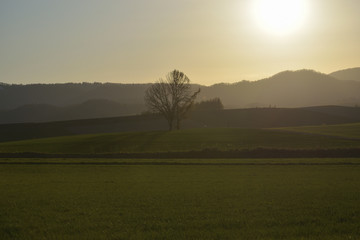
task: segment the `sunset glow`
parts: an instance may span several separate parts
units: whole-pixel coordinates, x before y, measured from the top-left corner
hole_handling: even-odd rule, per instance
[[[254,17],[259,27],[268,32],[272,34],[282,35],[287,34],[294,32],[304,25],[309,9],[308,3],[304,0],[256,0],[253,4],[253,9],[252,9]]]
[[[226,0],[220,1],[194,0],[180,1],[176,0],[102,1],[69,1],[19,0],[17,1],[0,1],[0,81],[7,83],[105,82],[130,83],[148,83],[166,74],[172,69],[181,69],[195,82],[208,85],[223,82],[237,82],[243,80],[258,80],[284,70],[313,69],[320,72],[329,73],[337,70],[359,66],[360,19],[358,12],[360,8],[360,0]]]

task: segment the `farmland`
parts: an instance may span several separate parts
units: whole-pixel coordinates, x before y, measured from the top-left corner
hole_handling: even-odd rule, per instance
[[[340,159],[303,159],[308,163],[320,163],[324,165],[266,165],[277,160],[255,160],[261,165],[247,165],[231,166],[221,165],[185,166],[145,165],[136,166],[46,165],[0,165],[0,187],[2,194],[0,201],[0,239],[7,239],[242,239],[355,239],[360,237],[360,184],[360,172],[359,159],[351,159],[352,165],[342,164]],[[287,159],[281,163],[302,163],[301,159]],[[250,163],[254,160],[244,160],[244,163]]]
[[[107,134],[82,135],[62,137],[47,138],[19,141],[0,143],[0,152],[26,152],[49,153],[60,153],[64,154],[71,153],[107,153],[130,152],[156,152],[187,151],[209,149],[216,149],[225,151],[236,149],[250,149],[262,147],[266,148],[289,149],[318,149],[341,148],[356,148],[360,147],[360,139],[327,135],[307,134],[296,132],[286,128],[279,130],[255,129],[221,128],[209,129],[205,128],[203,129],[190,129],[170,132],[164,131],[142,132],[119,133]]]
[[[360,239],[360,158],[241,158],[163,158],[159,159],[103,158],[4,158],[0,158],[0,239],[287,239]],[[251,149],[261,147],[273,149],[346,149],[360,147],[359,124],[270,129],[238,129],[224,128],[206,129],[189,129],[171,132],[160,131],[83,135],[27,140],[0,143],[1,153],[33,152],[42,153],[144,153],[217,149],[225,152],[234,149]]]
[[[314,126],[290,127],[284,128],[279,128],[281,129],[294,132],[313,134],[321,135],[338,137],[345,138],[360,139],[360,124],[358,123],[354,123],[352,124],[328,125]]]

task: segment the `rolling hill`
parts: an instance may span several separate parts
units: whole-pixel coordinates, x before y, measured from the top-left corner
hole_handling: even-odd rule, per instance
[[[0,143],[0,152],[11,153],[31,152],[38,153],[67,154],[98,154],[123,153],[181,152],[196,151],[211,149],[226,151],[261,148],[280,149],[316,149],[360,148],[360,143],[359,139],[352,139],[314,134],[299,134],[295,132],[280,131],[276,130],[251,129],[213,128],[211,129],[190,129],[170,132],[164,131],[138,132],[107,134],[84,135],[50,138]],[[355,127],[359,129],[360,124]]]
[[[354,107],[324,106],[322,107],[298,108],[261,108],[239,109],[230,109],[214,111],[198,111],[192,112],[188,118],[184,120],[182,127],[186,129],[193,128],[266,128],[289,127],[315,125],[322,125],[352,123],[360,122],[360,108]],[[152,131],[167,130],[167,125],[165,120],[159,115],[136,115],[132,116],[77,120],[36,123],[0,124],[0,142],[30,139],[61,136],[84,134],[113,133],[117,132]]]
[[[311,126],[293,127],[281,128],[278,129],[291,132],[305,133],[307,134],[320,135],[338,137],[350,139],[360,139],[360,123],[357,123],[353,124],[347,124],[333,125]]]

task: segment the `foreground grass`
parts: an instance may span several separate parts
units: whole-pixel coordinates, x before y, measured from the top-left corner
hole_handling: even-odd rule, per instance
[[[328,165],[316,166],[166,166],[81,166],[0,165],[0,239],[359,239],[360,235],[360,166],[332,166]]]
[[[360,139],[360,123],[357,123],[353,124],[348,124],[332,125],[310,126],[295,127],[279,128],[278,129],[294,132],[305,133],[313,134],[317,134],[347,138]]]
[[[154,152],[183,151],[200,150],[209,148],[223,150],[262,148],[299,149],[312,149],[343,148],[360,147],[360,139],[345,139],[336,137],[312,135],[272,130],[252,129],[237,129],[225,128],[223,129],[192,129],[169,132],[165,131],[149,132],[142,132],[107,134],[85,135],[50,138],[1,143],[0,146],[0,152],[26,152],[49,153],[60,153],[64,154],[73,153],[98,153],[140,152]]]

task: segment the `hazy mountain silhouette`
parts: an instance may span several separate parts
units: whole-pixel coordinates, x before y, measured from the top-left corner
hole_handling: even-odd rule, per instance
[[[41,84],[19,85],[0,84],[0,123],[31,122],[79,119],[108,117],[129,115],[141,113],[145,108],[144,103],[144,92],[151,84],[80,83],[68,83],[66,84]],[[268,78],[256,81],[243,81],[231,84],[222,83],[209,86],[193,85],[194,89],[200,87],[201,91],[197,101],[207,100],[219,97],[225,108],[245,108],[268,107],[287,108],[329,105],[350,106],[360,105],[360,81],[341,80],[333,76],[336,72],[330,75],[323,74],[312,70],[300,70],[298,71],[285,71]],[[355,70],[345,70],[338,73],[345,74],[356,72]]]
[[[331,76],[310,70],[300,70],[298,71],[287,71],[279,73],[269,78],[253,82],[245,81],[232,84],[218,84],[202,89],[200,97],[216,96],[220,97],[226,109],[227,108],[266,107],[268,106],[285,107],[300,107],[326,105],[334,105],[353,106],[360,103],[360,82],[346,81],[339,80]]]
[[[24,105],[39,104],[45,104],[57,106],[67,106],[82,103],[92,99],[105,99],[125,104],[143,104],[143,94],[150,84],[126,84],[104,83],[66,83],[64,84],[31,84],[27,85],[9,84],[0,84],[0,109],[13,109]]]
[[[38,122],[57,121],[79,119],[99,118],[119,116],[130,115],[134,115],[145,110],[144,104],[120,104],[120,103],[104,99],[92,99],[80,104],[61,107],[43,104],[36,104],[26,105],[10,110],[6,110],[0,111],[0,123],[10,123],[33,122]]]
[[[332,76],[338,79],[343,80],[347,80],[360,81],[360,68],[350,68],[348,69],[342,70],[331,73],[330,76]]]

